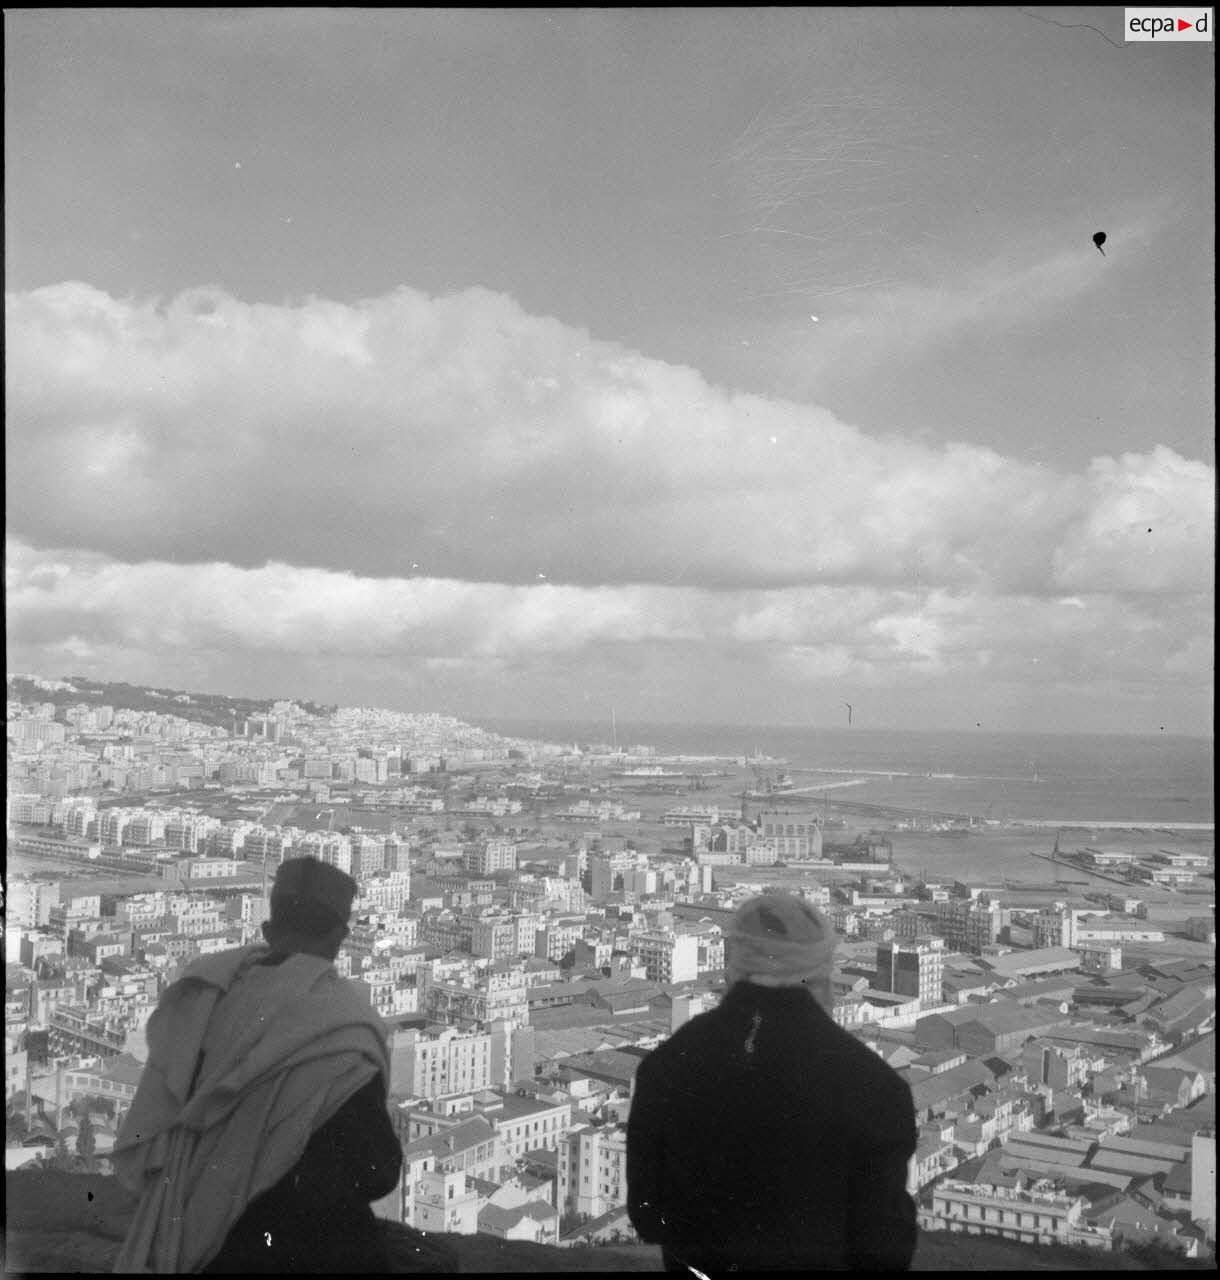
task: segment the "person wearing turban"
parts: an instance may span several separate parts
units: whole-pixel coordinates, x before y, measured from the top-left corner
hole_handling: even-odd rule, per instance
[[[388,1267],[385,1237],[369,1205],[398,1187],[402,1150],[386,1106],[390,1066],[385,1025],[357,986],[340,977],[333,964],[344,937],[357,883],[334,867],[307,856],[283,862],[275,877],[263,942],[199,957],[163,995],[148,1027],[149,1059],[111,1157],[120,1181],[140,1198],[114,1271],[130,1273],[386,1272]]]
[[[717,1008],[692,1019],[643,1059],[637,1073],[628,1124],[628,1210],[640,1238],[662,1245],[666,1269],[713,1274],[737,1270],[906,1270],[916,1241],[915,1206],[906,1188],[909,1162],[918,1142],[910,1088],[879,1056],[835,1023],[831,1015],[835,930],[822,912],[796,895],[768,893],[743,903],[726,934],[726,993]]]

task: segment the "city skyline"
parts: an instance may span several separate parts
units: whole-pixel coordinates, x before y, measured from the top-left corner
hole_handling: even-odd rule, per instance
[[[868,727],[1211,734],[1214,591],[1212,50],[1123,43],[1117,8],[1044,10],[260,11],[26,11],[6,13],[7,651],[13,670],[481,717],[841,725],[847,702]]]

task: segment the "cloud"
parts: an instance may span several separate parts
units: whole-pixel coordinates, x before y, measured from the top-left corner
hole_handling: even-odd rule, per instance
[[[593,588],[638,585],[740,590],[800,586],[1071,594],[1207,590],[1212,569],[1188,531],[1209,536],[1213,471],[1162,449],[1072,475],[1024,463],[977,446],[869,436],[820,408],[720,390],[692,369],[665,364],[520,308],[511,298],[478,288],[435,299],[408,288],[351,304],[312,298],[282,305],[246,304],[217,289],[193,289],[164,302],[117,299],[83,284],[69,283],[7,297],[8,530],[30,546],[89,548],[114,559],[258,568],[271,562],[376,578],[523,584],[540,581]],[[1154,496],[1163,527],[1157,553],[1128,564],[1121,523],[1136,493]]]
[[[287,670],[305,661],[374,660],[483,671],[601,662],[609,652],[650,652],[660,646],[738,668],[743,681],[770,673],[799,683],[841,679],[872,688],[895,682],[1072,680],[1080,684],[1118,679],[1207,687],[1211,609],[1206,597],[1182,597],[1170,617],[1152,600],[1142,609],[1117,596],[1092,596],[1067,609],[1059,599],[833,586],[728,591],[691,587],[486,584],[434,578],[387,579],[274,563],[250,570],[226,564],[119,563],[97,553],[39,551],[10,538],[6,565],[10,647],[56,655],[207,652],[281,658]]]
[[[1212,571],[1215,551],[1215,470],[1202,462],[1187,461],[1163,446],[1146,455],[1126,454],[1119,459],[1096,459],[1089,470],[1087,498],[1077,519],[1068,526],[1054,559],[1055,580],[1065,591],[1095,590],[1129,592],[1191,590],[1198,585],[1200,568]]]

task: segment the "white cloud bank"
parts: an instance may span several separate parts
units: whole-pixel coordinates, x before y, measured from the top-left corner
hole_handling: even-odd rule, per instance
[[[71,282],[7,297],[8,531],[29,547],[88,549],[120,561],[196,563],[195,582],[214,581],[222,566],[297,565],[372,578],[428,578],[482,583],[687,586],[714,589],[833,586],[1034,596],[1207,592],[1212,582],[1214,470],[1165,449],[1097,461],[1086,474],[1064,474],[969,444],[932,446],[901,438],[874,439],[822,409],[720,390],[691,369],[666,365],[522,310],[508,297],[476,289],[436,299],[406,288],[352,305],[311,299],[289,305],[250,305],[215,290],[193,290],[164,303],[122,300]],[[594,624],[565,611],[561,629],[652,625],[593,610]],[[424,597],[401,597],[400,610],[444,609]],[[316,623],[326,632],[329,598]]]
[[[743,680],[770,669],[787,680],[812,681],[835,678],[875,687],[895,679],[1017,681],[1036,675],[1039,681],[1159,681],[1171,685],[1206,685],[1209,675],[1210,607],[1202,597],[1182,597],[1168,618],[1154,606],[1142,611],[1116,595],[1092,595],[1088,601],[843,586],[724,590],[690,587],[485,584],[433,578],[384,579],[276,563],[249,570],[226,564],[119,563],[96,553],[38,551],[9,540],[6,585],[11,643],[29,650],[67,644],[72,653],[177,650],[281,655],[287,664],[296,659],[355,658],[542,665],[577,654],[592,658],[614,646],[680,646],[739,661]]]
[[[790,718],[819,696],[835,709],[845,688],[854,702],[871,689],[896,725],[949,717],[1071,727],[1209,723],[1215,470],[1160,446],[1065,473],[969,444],[871,437],[818,408],[720,390],[691,369],[668,366],[521,309],[509,298],[479,290],[433,299],[408,289],[354,304],[246,305],[216,290],[195,290],[163,304],[117,300],[84,285],[67,284],[7,298],[7,611],[10,660],[51,674],[79,670],[202,687],[300,692],[327,700],[373,700],[411,678],[477,705],[569,707],[634,691],[640,717]]]

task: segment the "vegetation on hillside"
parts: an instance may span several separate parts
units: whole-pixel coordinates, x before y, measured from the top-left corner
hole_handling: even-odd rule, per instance
[[[82,704],[93,706],[109,705],[117,709],[176,715],[184,719],[231,730],[235,720],[239,725],[249,718],[270,712],[275,699],[253,699],[221,694],[198,693],[173,689],[99,680],[81,675],[67,675],[59,678],[72,688],[45,688],[26,676],[10,676],[8,680],[8,698],[26,703],[52,703],[58,710]],[[330,715],[336,710],[335,706],[297,699],[295,704],[311,715]],[[189,696],[189,702],[180,702],[175,699]]]

